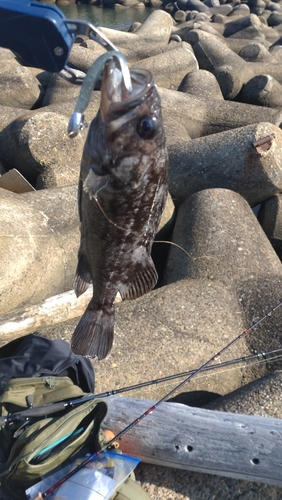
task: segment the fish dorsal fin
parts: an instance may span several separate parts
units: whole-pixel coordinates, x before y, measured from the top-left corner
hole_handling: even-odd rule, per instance
[[[123,300],[132,300],[142,296],[152,290],[156,284],[158,279],[158,275],[153,262],[149,255],[146,260],[145,265],[138,263],[136,267],[133,279],[128,283],[121,286],[119,290],[121,296]]]

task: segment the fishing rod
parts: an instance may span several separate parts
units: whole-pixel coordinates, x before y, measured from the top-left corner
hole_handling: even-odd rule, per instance
[[[21,420],[28,419],[28,418],[44,416],[68,409],[94,399],[100,398],[104,398],[116,395],[150,386],[180,378],[189,376],[194,374],[198,369],[194,369],[188,371],[182,372],[143,382],[121,388],[81,397],[68,401],[58,402],[31,408],[5,416],[0,417],[0,426]],[[202,372],[212,372],[224,368],[242,363],[248,363],[252,360],[258,359],[260,364],[262,362],[273,361],[282,357],[282,348],[275,350],[248,355],[219,363],[203,368]]]
[[[278,304],[271,309],[264,315],[256,321],[249,327],[242,332],[208,360],[197,369],[193,371],[182,381],[178,384],[138,417],[118,433],[111,439],[99,450],[88,457],[77,466],[75,467],[67,474],[44,492],[39,495],[35,498],[46,498],[60,486],[82,468],[108,448],[112,446],[114,442],[121,439],[121,437],[137,425],[147,416],[157,409],[161,404],[165,402],[177,391],[181,388],[199,373],[206,369],[209,365],[234,345],[241,339],[250,333],[255,328],[269,317],[282,305],[282,299]]]

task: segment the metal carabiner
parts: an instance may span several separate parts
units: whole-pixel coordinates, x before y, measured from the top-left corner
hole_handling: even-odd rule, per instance
[[[106,51],[114,51],[120,55],[118,59],[120,66],[121,71],[123,76],[124,84],[129,93],[131,90],[131,82],[129,70],[124,56],[120,53],[118,49],[109,39],[92,24],[86,21],[69,19],[62,20],[67,26],[69,33],[73,35],[84,35],[100,44]],[[61,76],[66,79],[72,83],[81,83],[84,79],[81,73],[71,68],[66,64],[64,68],[60,73]]]

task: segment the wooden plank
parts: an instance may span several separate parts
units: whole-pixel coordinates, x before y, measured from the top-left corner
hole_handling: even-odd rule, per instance
[[[78,299],[73,290],[53,296],[33,306],[4,315],[0,316],[0,340],[9,340],[15,335],[27,334],[34,331],[40,327],[51,326],[59,323],[82,315],[93,294],[92,285]]]
[[[282,420],[278,419],[221,412],[189,407],[185,405],[174,403],[163,403],[154,411],[121,438],[121,448],[123,452],[140,458],[144,462],[163,466],[212,474],[282,486]],[[155,403],[151,401],[115,396],[107,398],[108,408],[108,414],[102,427],[110,429],[116,434],[133,421]]]
[[[81,296],[77,298],[73,290],[53,296],[39,303],[17,311],[0,316],[0,341],[10,341],[16,336],[27,334],[33,332],[39,328],[55,325],[73,318],[81,316],[84,312],[93,294],[93,288],[91,284],[89,287]],[[121,298],[118,293],[115,299],[115,303],[120,302]]]

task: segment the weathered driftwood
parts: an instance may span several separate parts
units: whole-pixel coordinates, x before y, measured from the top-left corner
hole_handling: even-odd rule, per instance
[[[50,326],[82,315],[92,295],[92,285],[84,294],[77,298],[73,290],[49,298],[36,305],[0,316],[0,339],[6,340],[14,335],[27,334],[34,331],[39,327]]]
[[[213,474],[282,486],[282,420],[278,419],[227,413],[189,407],[185,405],[174,403],[163,403],[154,411],[121,438],[121,448],[123,452],[141,458],[142,461],[163,466]],[[120,431],[153,405],[154,401],[142,400],[115,396],[107,399],[108,405],[108,414],[102,426],[112,430],[116,433]]]
[[[88,289],[81,296],[77,298],[74,291],[70,291],[53,296],[35,305],[0,316],[0,340],[10,341],[16,335],[23,335],[34,331],[40,327],[51,326],[80,316],[84,313],[85,309],[93,295],[93,289],[91,284]],[[115,302],[122,301],[118,293]]]

